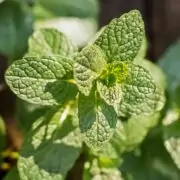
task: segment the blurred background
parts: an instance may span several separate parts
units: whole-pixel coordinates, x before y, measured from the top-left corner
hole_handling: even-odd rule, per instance
[[[148,49],[146,57],[152,61],[157,63],[170,45],[177,41],[180,35],[180,0],[0,0],[0,118],[0,126],[1,130],[0,141],[0,149],[3,142],[4,144],[2,149],[10,149],[10,151],[14,152],[18,151],[21,146],[23,139],[23,133],[21,129],[22,124],[28,127],[30,123],[23,115],[22,111],[26,112],[27,109],[23,108],[23,103],[18,101],[13,93],[9,90],[4,81],[4,73],[8,66],[14,61],[21,58],[26,53],[28,46],[28,39],[34,30],[43,27],[54,27],[67,34],[81,50],[100,28],[109,23],[113,18],[118,17],[124,13],[134,9],[138,9],[142,15],[145,23],[147,40],[148,40]],[[168,170],[173,172],[172,176],[167,173],[168,174],[165,179],[180,179],[179,170],[171,168],[176,166],[172,164],[172,167]],[[5,161],[10,162],[11,166],[16,163],[16,158],[6,158]],[[0,176],[5,175],[7,171],[0,169]],[[160,179],[162,176],[153,176],[152,180]],[[164,156],[169,157],[163,149],[159,154],[164,153]],[[155,153],[153,148],[152,154],[155,156],[160,156]],[[34,110],[32,109],[28,109],[29,112]],[[167,162],[172,163],[168,158]],[[161,146],[162,142],[157,144]],[[159,147],[160,150],[163,147]]]

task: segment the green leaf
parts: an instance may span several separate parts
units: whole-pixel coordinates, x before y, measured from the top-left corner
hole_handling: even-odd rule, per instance
[[[13,180],[11,179],[16,180],[20,180],[19,173],[17,167],[13,167],[10,171],[9,173],[8,171],[8,173],[3,180]]]
[[[31,104],[24,101],[20,99],[17,99],[16,102],[16,119],[18,127],[22,134],[24,135],[28,132],[35,120],[40,118],[40,117],[44,116],[44,115],[49,109],[49,107],[47,107]]]
[[[123,180],[121,173],[117,168],[105,168],[100,166],[100,164],[98,164],[98,160],[96,159],[95,159],[90,163],[88,160],[85,164],[84,169],[83,180]]]
[[[165,75],[160,67],[149,60],[144,59],[135,63],[143,67],[148,70],[156,84],[157,85],[161,88],[165,88],[167,84],[166,81]]]
[[[126,121],[123,122],[119,120],[117,123],[115,131],[113,136],[109,142],[109,143],[105,145],[103,149],[98,152],[92,152],[100,157],[105,157],[113,159],[118,159],[126,152],[132,151],[136,149],[142,142],[143,141],[150,130],[150,129],[154,127],[158,124],[160,116],[160,113],[157,113],[150,116],[134,117],[131,118]]]
[[[61,55],[67,57],[74,57],[77,51],[77,47],[76,46],[72,44],[71,40],[67,38],[64,34],[55,29],[48,28],[46,29],[42,29],[35,31],[29,40],[29,49],[28,56],[34,56],[32,55],[40,56]]]
[[[180,92],[179,94],[180,90],[180,82],[179,84],[175,89],[173,97],[174,95],[174,102],[176,105],[176,106],[180,108]]]
[[[141,48],[140,48],[138,53],[134,60],[134,64],[136,61],[140,66],[140,64],[144,59],[146,55],[147,51],[148,45],[146,37],[145,36],[141,45]]]
[[[1,42],[0,43],[0,53],[8,57],[8,58],[13,59],[20,58],[25,52],[27,48],[28,40],[28,38],[32,32],[32,26],[33,20],[31,12],[29,8],[23,3],[22,3],[15,1],[7,1],[3,3],[2,3],[0,7],[0,38]]]
[[[173,160],[179,169],[180,169],[180,156],[179,158],[180,150],[180,117],[178,112],[174,111],[169,111],[166,117],[164,118],[163,122],[164,126],[163,130],[164,134],[163,133],[164,140],[164,144],[167,150],[170,154]]]
[[[96,32],[97,30],[97,21],[94,19],[86,18],[88,19],[77,19],[77,17],[70,17],[72,18],[66,17],[54,17],[56,18],[43,20],[36,21],[34,27],[35,29],[46,28],[55,28],[57,29],[68,36],[72,41],[72,43],[76,44],[80,49],[81,49],[87,45],[89,41]]]
[[[180,73],[179,69],[180,65],[180,41],[177,41],[177,42],[168,48],[168,49],[162,56],[158,61],[160,66],[166,75],[167,79],[167,88],[170,102],[172,107],[178,108],[180,107],[177,100],[176,91],[178,90],[178,86],[180,86]]]
[[[162,139],[161,134],[159,134],[152,138],[147,138],[142,145],[141,150],[140,148],[140,153],[129,153],[124,155],[126,156],[123,156],[124,162],[120,169],[123,175],[124,179],[129,180],[147,180],[145,179],[152,180],[179,180],[180,174],[180,172],[174,164],[168,153],[164,147]]]
[[[164,104],[164,100],[163,91],[157,87],[156,86],[153,81],[152,77],[148,71],[140,66],[132,64],[127,64],[128,72],[129,72],[124,80],[121,84],[121,85],[123,96],[122,100],[119,107],[118,114],[120,116],[126,117],[130,117],[134,115],[148,115],[154,112],[154,111],[158,111],[162,108]]]
[[[54,16],[61,16],[65,17],[70,16],[84,18],[86,17],[97,18],[99,10],[98,1],[96,0],[72,0],[50,0],[52,1],[46,0],[37,0],[38,3],[45,9],[43,10]],[[37,18],[41,18],[41,14],[37,10],[36,13]],[[36,6],[35,7],[36,9]]]
[[[116,126],[116,123],[117,119],[116,114],[114,108],[106,103],[100,98],[98,97],[97,92],[92,92],[89,96],[85,96],[82,94],[79,95],[78,112],[80,130],[87,145],[92,148],[97,150],[102,148],[104,144],[105,144],[109,141],[113,134]]]
[[[66,101],[75,97],[76,93],[77,93],[75,84],[69,82],[69,78],[72,78],[71,74],[73,66],[73,61],[67,57],[57,56],[52,57],[48,56],[44,57],[27,57],[21,60],[17,61],[10,66],[6,73],[6,81],[14,93],[20,98],[31,103],[43,105],[55,105]]]
[[[141,46],[142,42],[144,38],[144,24],[142,18],[138,10],[134,10],[123,15],[119,18],[113,19],[110,23],[95,42],[95,44],[99,46],[104,52],[107,56],[109,61],[133,61],[134,59],[137,55]]]
[[[103,32],[106,28],[107,26],[108,25],[101,27],[90,40],[89,39],[88,45],[93,45],[98,38]]]
[[[148,116],[136,117],[132,117],[125,122],[122,122],[118,124],[115,132],[113,137],[111,141],[112,144],[120,154],[119,155],[125,152],[134,150],[135,149],[140,145],[145,138],[151,128],[155,127],[158,124],[160,116],[160,113],[158,113]]]
[[[112,105],[116,110],[118,105],[119,105],[122,98],[122,92],[121,88],[119,84],[117,84],[113,86],[108,87],[101,82],[97,82],[97,89],[100,95],[100,96],[107,104]]]
[[[94,45],[95,46],[89,46],[83,49],[76,57],[76,61],[74,65],[74,77],[77,83],[77,85],[79,89],[84,95],[88,96],[93,86],[93,82],[100,74],[106,63],[106,57],[99,47]]]
[[[20,174],[21,179],[26,180],[40,180],[44,179],[49,180],[61,180],[65,179],[67,173],[73,166],[80,154],[82,144],[80,131],[75,124],[78,118],[68,114],[67,115],[63,122],[61,120],[66,110],[62,108],[58,112],[54,113],[48,113],[45,119],[41,118],[34,123],[32,128],[29,132],[25,138],[25,141],[22,148],[18,162],[18,167]]]

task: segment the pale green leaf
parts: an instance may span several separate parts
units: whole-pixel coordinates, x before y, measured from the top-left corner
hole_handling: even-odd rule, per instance
[[[169,111],[167,115],[164,119],[163,122],[164,126],[163,130],[164,134],[164,144],[167,150],[170,154],[173,160],[179,169],[180,169],[180,117],[178,112],[174,111]]]
[[[0,3],[4,2],[6,0],[0,0]]]
[[[144,115],[147,116],[157,111],[159,111],[163,109],[165,103],[165,99],[163,90],[157,87],[154,93],[150,97],[146,98],[146,100],[141,103],[134,104],[130,105],[129,103],[122,101],[122,104],[120,105],[119,112],[118,110],[120,116],[136,116],[134,115],[140,116]],[[121,109],[121,105],[124,108],[126,109]]]
[[[72,41],[72,43],[77,45],[80,49],[90,43],[88,43],[88,42],[96,32],[97,30],[97,21],[94,19],[86,18],[88,19],[80,19],[76,17],[55,17],[53,18],[44,20],[36,21],[34,27],[35,25],[35,29],[46,28],[55,28],[69,37]],[[45,12],[47,12],[46,10]]]
[[[99,46],[104,51],[107,56],[109,61],[133,61],[134,59],[137,55],[141,46],[142,42],[144,38],[144,24],[142,18],[138,10],[134,10],[123,15],[119,18],[113,19],[110,23],[95,42],[95,44]]]
[[[96,93],[98,93],[93,91],[90,95],[91,96],[85,96],[81,94],[79,96],[78,110],[79,124],[83,137],[85,141],[88,146],[94,149],[101,149],[103,146],[105,144],[110,140],[114,132],[114,130],[116,126],[117,119],[115,111],[113,107],[109,105],[101,99],[100,99]]]
[[[148,70],[156,84],[160,87],[163,88],[165,88],[167,84],[166,81],[165,75],[160,67],[149,60],[144,59],[140,61],[138,61],[135,63],[143,67]]]
[[[97,159],[92,159],[94,160],[90,163],[89,161],[85,162],[84,169],[83,180],[123,180],[123,178],[120,171],[119,172],[118,168],[109,168],[101,167],[103,166],[99,164]]]
[[[159,121],[160,115],[161,114],[157,113],[149,116],[136,117],[132,117],[125,122],[118,122],[116,130],[113,137],[110,142],[111,142],[112,146],[116,149],[117,152],[119,152],[119,156],[123,153],[129,151],[131,151],[138,147],[140,144],[145,138],[151,128],[156,126],[157,125]]]
[[[122,178],[120,171],[119,170],[114,168],[115,169],[107,169],[103,168],[100,173],[93,176],[91,180],[123,180],[123,176]]]
[[[93,86],[93,82],[100,74],[106,63],[106,57],[102,51],[98,46],[94,45],[95,46],[89,46],[85,48],[76,56],[76,60],[74,66],[74,77],[77,83],[77,85],[79,89],[83,94],[88,95],[89,95],[90,92]]]
[[[119,105],[122,98],[122,92],[121,88],[119,84],[117,84],[113,86],[108,87],[101,82],[99,80],[97,83],[97,89],[99,93],[101,98],[108,104],[113,106],[116,110],[118,105]]]
[[[121,116],[127,117],[131,117],[133,115],[147,115],[154,112],[154,111],[158,111],[162,108],[164,104],[164,100],[163,91],[157,87],[156,86],[153,81],[152,77],[148,71],[142,67],[137,65],[131,64],[127,64],[128,70],[128,74],[127,74],[125,79],[121,84],[121,85],[123,96],[122,100],[119,107],[118,114]]]
[[[30,56],[34,55],[38,56],[43,55],[41,56],[60,55],[67,57],[73,57],[75,56],[77,52],[77,48],[76,46],[72,44],[71,40],[67,38],[64,34],[55,29],[51,28],[46,28],[44,29],[40,29],[34,32],[30,39],[29,40],[29,46],[28,57],[30,54]]]
[[[64,180],[68,172],[73,166],[80,154],[82,145],[81,134],[74,121],[77,121],[77,118],[67,114],[65,121],[61,122],[60,120],[63,115],[63,110],[61,114],[61,110],[53,115],[48,114],[46,119],[41,118],[34,123],[31,129],[25,138],[24,144],[20,153],[20,157],[18,161],[18,167],[20,174],[21,180],[43,180],[41,179],[50,180]]]
[[[62,103],[67,100],[73,98],[76,94],[76,86],[67,80],[72,77],[73,60],[69,59],[70,58],[60,56],[56,56],[52,57],[47,56],[45,57],[27,57],[21,60],[17,61],[10,66],[6,73],[6,81],[8,85],[9,85],[11,89],[18,97],[31,103],[43,105],[54,105],[60,103]]]

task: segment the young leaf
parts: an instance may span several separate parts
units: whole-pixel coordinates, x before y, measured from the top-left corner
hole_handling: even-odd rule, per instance
[[[93,81],[99,76],[102,70],[106,63],[106,57],[102,51],[99,47],[94,45],[95,46],[89,46],[83,49],[76,57],[76,61],[74,65],[74,77],[77,83],[77,85],[79,89],[84,95],[88,96],[90,92],[93,85]]]
[[[67,57],[57,56],[52,57],[46,56],[47,57],[27,57],[21,60],[16,61],[15,63],[10,66],[6,73],[6,81],[12,90],[18,97],[31,103],[43,105],[55,105],[59,103],[62,103],[67,100],[75,97],[76,93],[76,86],[68,81],[69,78],[72,78],[72,76],[67,77],[72,71],[73,65],[73,61]]]
[[[32,128],[29,132],[25,138],[25,141],[21,151],[20,156],[18,163],[18,167],[20,174],[21,179],[26,180],[40,180],[45,179],[50,180],[65,179],[67,173],[72,167],[79,156],[81,151],[82,142],[81,135],[79,131],[74,124],[77,119],[78,118],[68,115],[63,123],[59,124],[59,120],[63,114],[58,112],[51,117],[48,113],[47,119],[40,119],[33,124]]]
[[[122,98],[122,92],[121,88],[119,84],[117,84],[113,86],[108,87],[101,82],[99,80],[97,83],[97,89],[99,93],[101,98],[108,104],[113,106],[116,109],[118,105],[119,105]]]
[[[112,20],[99,37],[95,42],[95,44],[99,46],[104,52],[107,56],[109,61],[133,61],[137,54],[140,48],[144,38],[144,24],[142,18],[138,10],[134,10],[121,16],[120,18]]]
[[[74,57],[77,51],[77,47],[76,46],[72,44],[71,40],[70,40],[62,33],[55,29],[52,29],[48,28],[46,29],[42,29],[35,31],[31,38],[29,40],[29,47],[28,56],[38,55],[39,56],[61,55],[67,57]]]
[[[147,115],[161,109],[164,103],[163,95],[162,91],[157,88],[153,82],[152,76],[151,76],[147,70],[137,65],[131,64],[127,65],[128,69],[128,73],[121,85],[123,96],[122,100],[120,104],[118,112],[119,116],[129,117],[133,115]]]
[[[101,149],[103,145],[107,143],[109,141],[113,134],[114,130],[116,126],[117,119],[115,111],[113,107],[109,105],[100,98],[96,96],[99,96],[93,90],[89,96],[85,96],[82,94],[79,95],[78,113],[79,121],[79,125],[83,136],[85,141],[88,146],[93,148],[94,149]]]

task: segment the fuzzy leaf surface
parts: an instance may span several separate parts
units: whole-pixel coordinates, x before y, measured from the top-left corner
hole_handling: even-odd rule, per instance
[[[80,132],[74,123],[74,117],[68,115],[65,121],[60,124],[59,120],[64,113],[60,111],[50,116],[49,115],[45,119],[41,118],[34,123],[31,130],[30,130],[25,139],[24,144],[20,153],[20,157],[18,163],[18,167],[20,174],[21,179],[26,180],[40,180],[44,179],[49,180],[61,180],[65,179],[67,173],[72,167],[79,156],[81,151],[82,142],[81,140],[81,136]]]
[[[163,92],[157,87],[153,81],[152,77],[148,71],[142,67],[138,65],[133,64],[129,64],[127,65],[128,69],[128,73],[126,77],[122,83],[121,84],[122,91],[123,95],[122,100],[119,107],[118,114],[121,116],[127,117],[131,117],[133,115],[147,115],[154,112],[159,110],[163,107],[164,103],[164,99]]]
[[[113,107],[109,105],[100,98],[95,95],[93,91],[89,96],[85,96],[81,94],[80,93],[79,99],[78,110],[79,124],[81,132],[85,141],[88,146],[94,149],[98,149],[102,148],[103,145],[109,141],[113,134],[114,130],[115,129],[117,120],[116,113]]]
[[[85,48],[77,55],[74,67],[74,76],[77,83],[77,85],[80,91],[85,95],[89,95],[93,85],[93,81],[99,76],[102,70],[106,63],[106,57],[102,51],[99,47],[94,45],[95,46],[89,46]]]
[[[52,57],[47,56],[45,57],[27,57],[21,60],[17,61],[10,66],[6,73],[6,81],[9,86],[14,93],[20,98],[31,103],[43,105],[56,105],[54,104],[62,103],[68,99],[73,98],[76,94],[76,86],[68,81],[69,78],[72,78],[71,74],[73,66],[73,60],[69,59],[70,58],[60,56],[56,56]]]
[[[40,56],[40,55],[44,56],[57,55],[61,55],[67,57],[74,57],[77,51],[77,47],[76,46],[72,44],[71,40],[67,38],[64,34],[55,29],[46,28],[44,29],[40,29],[34,32],[30,39],[29,40],[29,49],[28,56],[36,55]]]
[[[113,19],[110,23],[105,29],[95,42],[95,44],[99,46],[104,52],[107,56],[109,61],[133,61],[135,57],[136,57],[138,53],[144,38],[144,24],[142,18],[138,10],[134,10],[123,15],[119,18]]]
[[[87,161],[85,164],[84,171],[83,180],[123,180],[123,178],[120,171],[116,168],[111,168],[103,167],[103,166],[99,164],[97,159],[94,159],[91,163]]]
[[[119,84],[117,84],[113,86],[108,87],[101,82],[97,82],[97,89],[99,93],[101,98],[108,104],[111,105],[116,109],[118,105],[119,105],[122,98],[122,92],[121,88]]]

